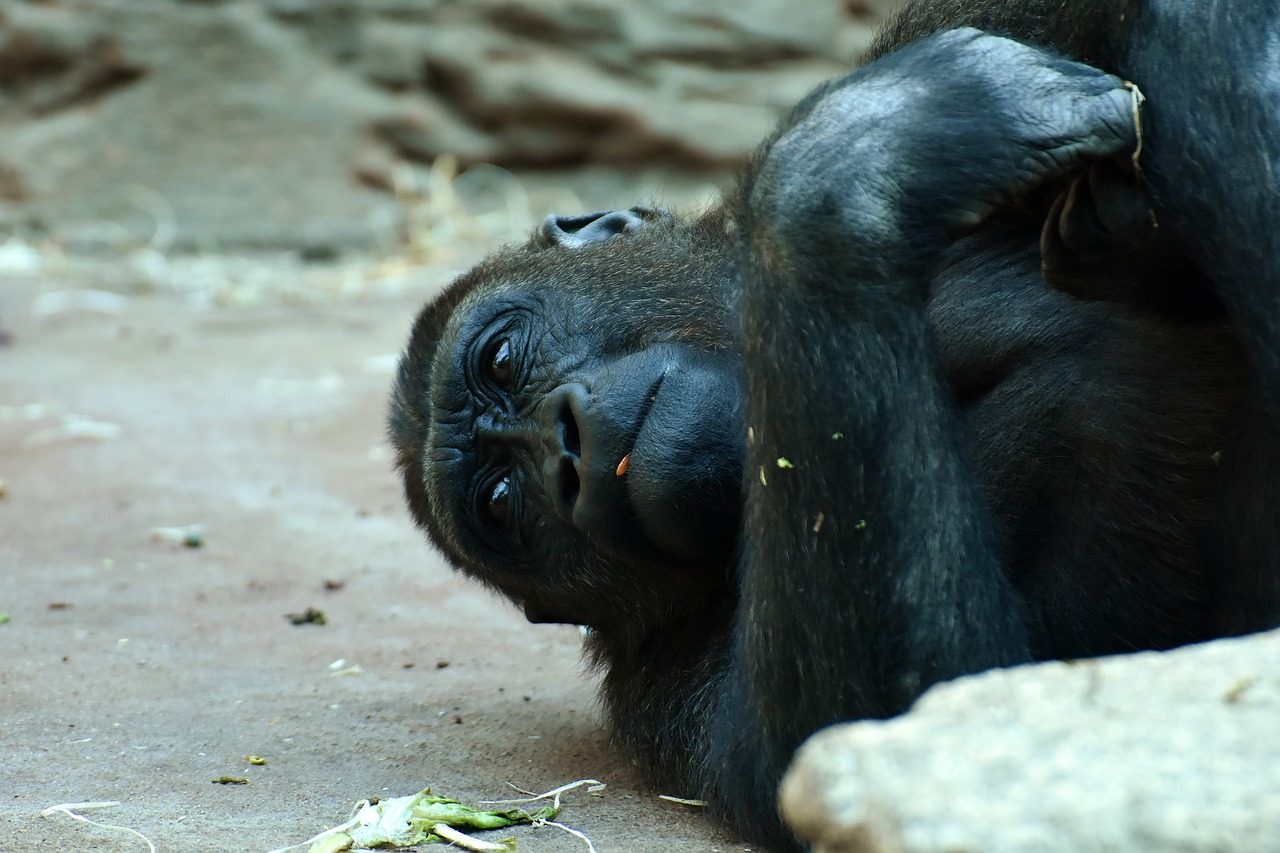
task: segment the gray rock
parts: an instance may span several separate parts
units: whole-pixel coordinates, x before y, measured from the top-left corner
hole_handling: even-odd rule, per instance
[[[599,167],[722,172],[738,164],[803,92],[850,65],[890,0],[871,3],[752,0],[461,0],[101,0],[60,4],[0,0],[0,230],[47,231],[65,245],[132,244],[156,239],[166,248],[366,247],[397,238],[403,226],[401,207],[389,190],[403,176],[448,153],[465,166],[487,162],[514,169]]]
[[[68,244],[135,242],[170,233],[179,243],[250,246],[369,243],[377,223],[395,219],[391,198],[359,183],[351,164],[362,144],[368,144],[366,127],[396,115],[398,105],[304,48],[299,37],[251,4],[181,4],[143,0],[100,0],[72,17],[94,37],[80,37],[94,51],[68,55],[69,72],[47,64],[28,65],[29,85],[5,87],[6,93],[26,106],[0,115],[0,173],[15,172],[24,190],[21,216],[39,222]],[[10,2],[0,8],[17,25],[8,42],[29,38],[26,19],[12,13],[21,6]],[[93,79],[102,78],[114,67],[116,85],[71,87],[70,79]],[[94,57],[115,57],[114,66],[106,66]]]
[[[781,801],[786,819],[818,853],[958,851],[1257,851],[1280,849],[1280,631],[1171,651],[1068,663],[1053,663],[977,675],[932,688],[907,715],[889,721],[846,724],[820,731],[802,747],[782,786]]]

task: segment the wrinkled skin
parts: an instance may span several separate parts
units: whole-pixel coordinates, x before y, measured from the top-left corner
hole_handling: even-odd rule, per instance
[[[1277,11],[1259,2],[929,2],[910,5],[879,37],[865,66],[813,93],[776,131],[723,205],[687,221],[650,208],[551,217],[526,245],[502,251],[463,276],[418,316],[396,385],[389,425],[412,514],[455,565],[509,597],[533,620],[589,625],[588,651],[604,670],[603,697],[618,739],[668,789],[706,798],[752,840],[782,849],[795,844],[774,810],[775,785],[799,741],[832,721],[898,714],[932,683],[992,667],[1173,645],[1280,624],[1280,434],[1279,194],[1270,178],[1280,139],[1269,45]],[[961,23],[1016,34],[1024,42],[967,29],[928,35]],[[1127,79],[1146,93],[1138,169],[1137,98]]]

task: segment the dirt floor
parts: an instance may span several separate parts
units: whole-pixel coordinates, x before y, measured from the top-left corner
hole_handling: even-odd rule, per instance
[[[660,800],[648,789],[607,743],[573,627],[529,626],[519,613],[446,568],[407,519],[382,431],[391,367],[426,288],[416,285],[348,291],[333,270],[324,298],[239,300],[229,290],[213,301],[181,288],[69,300],[52,289],[78,290],[82,282],[0,276],[0,697],[0,851],[145,851],[141,838],[40,812],[62,802],[117,801],[120,805],[85,815],[142,832],[162,851],[265,851],[300,842],[345,819],[358,799],[412,794],[424,787],[470,802],[515,796],[507,782],[540,792],[587,776],[608,783],[602,796],[568,793],[560,820],[591,837],[599,851],[746,850],[697,809]],[[550,826],[515,830],[524,851],[583,851],[585,843]],[[200,524],[200,547],[187,547],[171,529]],[[323,611],[327,625],[290,623],[308,607]],[[214,784],[223,776],[248,778],[245,785]]]

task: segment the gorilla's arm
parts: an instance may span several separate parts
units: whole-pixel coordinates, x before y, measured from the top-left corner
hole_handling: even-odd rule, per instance
[[[811,98],[766,151],[740,202],[747,250],[738,301],[747,388],[748,441],[741,595],[729,673],[713,737],[715,778],[739,825],[753,825],[772,812],[774,785],[794,747],[814,729],[836,720],[900,713],[926,686],[957,675],[1029,660],[1022,605],[995,553],[993,532],[965,451],[965,436],[931,351],[923,309],[933,266],[955,230],[975,225],[997,206],[1096,159],[1132,149],[1135,141],[1131,93],[1114,77],[1006,39],[963,29],[930,38],[862,69]]]

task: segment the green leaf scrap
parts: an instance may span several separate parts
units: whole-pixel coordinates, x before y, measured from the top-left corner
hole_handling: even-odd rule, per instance
[[[554,819],[559,810],[549,805],[532,814],[522,809],[490,810],[475,809],[453,799],[434,796],[429,788],[415,795],[382,800],[375,804],[362,800],[352,820],[314,839],[306,853],[332,853],[352,849],[384,847],[400,848],[445,841],[431,831],[440,823],[461,830],[490,830]]]

